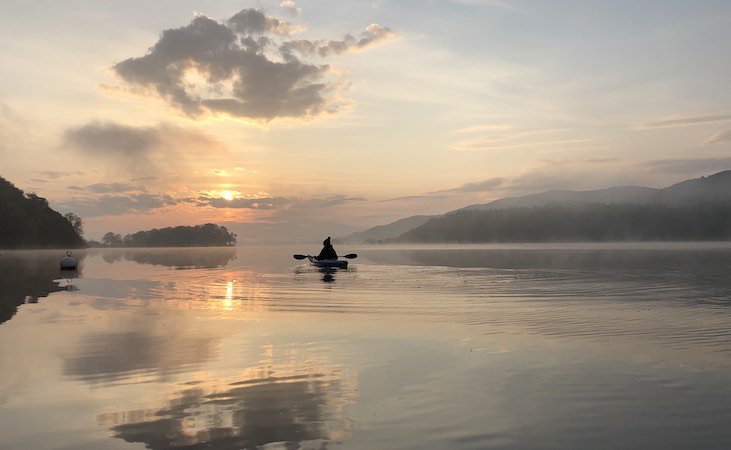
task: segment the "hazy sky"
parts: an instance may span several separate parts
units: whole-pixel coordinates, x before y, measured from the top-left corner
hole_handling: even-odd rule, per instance
[[[589,190],[619,185],[662,187],[731,168],[731,0],[620,0],[290,1],[166,0],[2,0],[0,12],[0,175],[26,192],[35,192],[61,213],[74,212],[83,219],[87,238],[98,239],[107,231],[123,234],[154,228],[214,222],[239,233],[239,241],[309,239],[336,236],[417,214],[438,214],[472,204],[553,189]]]

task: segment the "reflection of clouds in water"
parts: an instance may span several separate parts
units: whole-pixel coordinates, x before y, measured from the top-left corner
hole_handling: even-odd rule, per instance
[[[240,376],[226,380],[206,381],[186,383],[184,388],[168,396],[162,407],[101,414],[96,418],[100,424],[111,429],[114,436],[129,442],[139,442],[152,449],[212,448],[225,449],[257,448],[278,442],[283,448],[312,449],[326,449],[329,441],[345,438],[354,424],[343,416],[344,406],[351,403],[355,388],[353,381],[343,377],[340,370],[318,364],[309,359],[305,361],[293,361],[284,365],[263,365],[248,369]]]
[[[123,252],[124,258],[128,260],[143,264],[159,265],[178,268],[212,268],[223,267],[236,258],[236,248],[226,247],[224,248],[198,248],[188,249],[184,248],[164,249],[134,249]]]
[[[132,248],[110,248],[101,250],[101,257],[106,264],[113,264],[125,261],[131,261],[141,264],[171,267],[179,269],[200,268],[211,268],[224,267],[236,258],[236,248],[230,247],[213,247],[209,248],[152,248],[148,249]]]
[[[135,377],[150,376],[160,379],[167,379],[173,374],[184,372],[207,361],[213,360],[217,355],[218,339],[209,337],[167,336],[145,331],[129,331],[125,332],[92,333],[84,337],[78,346],[78,354],[65,359],[64,371],[65,375],[92,383],[110,383]]]
[[[271,296],[271,286],[260,282],[255,271],[242,270],[234,272],[201,272],[182,277],[175,273],[169,273],[167,279],[132,279],[118,280],[110,278],[101,278],[85,280],[84,293],[91,298],[88,304],[97,309],[129,309],[134,307],[157,308],[161,307],[188,310],[192,309],[249,312],[260,312],[268,309]]]
[[[220,340],[219,333],[221,322],[226,316],[220,313],[235,313],[235,317],[240,319],[242,314],[261,312],[267,309],[269,293],[250,281],[255,276],[244,272],[215,272],[215,280],[208,275],[197,279],[193,277],[176,277],[167,281],[106,279],[91,281],[85,285],[85,293],[93,298],[86,304],[97,310],[115,310],[127,313],[124,320],[115,324],[118,329],[90,333],[83,337],[75,347],[75,354],[65,358],[64,372],[68,376],[92,383],[110,383],[143,376],[155,379],[166,379],[172,374],[180,373],[216,359]],[[199,310],[214,323],[211,336],[200,335],[202,323],[197,323],[192,331],[190,322],[180,319],[192,310]]]

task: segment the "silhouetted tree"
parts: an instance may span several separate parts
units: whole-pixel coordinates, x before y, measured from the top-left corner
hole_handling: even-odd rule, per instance
[[[32,193],[26,194],[4,178],[0,177],[0,232],[0,248],[78,248],[85,245],[82,236],[64,216],[50,208],[47,200]]]
[[[204,225],[190,226],[181,226],[141,231],[122,237],[111,232],[105,234],[102,240],[106,245],[113,246],[138,247],[197,247],[230,246],[236,245],[236,235],[230,232],[224,227],[209,223]]]
[[[112,232],[106,232],[102,238],[102,242],[106,245],[112,247],[119,247],[123,245],[123,240],[121,234],[116,234]]]
[[[73,228],[79,236],[83,236],[83,223],[80,217],[73,213],[68,213],[63,216],[70,222]]]

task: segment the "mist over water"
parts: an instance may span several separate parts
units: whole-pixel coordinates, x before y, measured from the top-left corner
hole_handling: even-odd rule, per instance
[[[218,249],[124,249],[79,251],[80,269],[75,273],[60,273],[55,252],[3,252],[0,259],[4,280],[0,297],[5,313],[0,328],[0,449],[184,448],[503,449],[727,448],[730,441],[731,314],[731,245],[724,243],[688,244],[617,244],[337,248],[340,253],[358,253],[347,270],[322,270],[291,257],[308,250],[282,247],[246,247]]]

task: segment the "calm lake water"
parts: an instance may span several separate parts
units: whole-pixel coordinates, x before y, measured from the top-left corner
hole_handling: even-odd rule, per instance
[[[653,244],[397,248],[336,246],[341,253],[359,253],[348,270],[323,272],[291,257],[309,249],[285,247],[242,247],[234,249],[125,249],[76,251],[81,263],[78,273],[61,274],[57,266],[63,251],[0,251],[0,449],[731,449],[731,243],[709,244]]]

